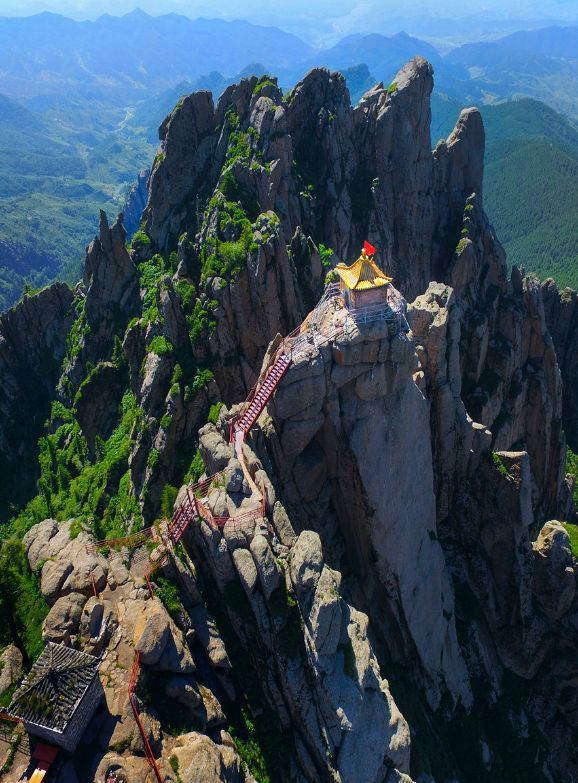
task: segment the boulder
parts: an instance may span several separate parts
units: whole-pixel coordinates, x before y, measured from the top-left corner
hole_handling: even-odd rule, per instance
[[[331,655],[336,652],[340,641],[342,620],[341,599],[339,593],[341,582],[341,574],[324,565],[317,585],[309,617],[311,625],[311,631],[315,646],[318,655]]]
[[[223,641],[220,635],[215,622],[204,606],[198,604],[189,614],[196,637],[204,649],[213,666],[227,669],[231,667]]]
[[[178,700],[184,706],[192,710],[196,708],[201,704],[202,700],[196,681],[192,676],[176,676],[169,679],[165,687],[165,693],[169,698]]]
[[[19,649],[14,644],[9,644],[5,649],[0,656],[0,695],[19,681],[22,673],[23,656]]]
[[[226,722],[226,717],[218,700],[210,689],[205,686],[199,684],[198,687],[202,701],[202,710],[201,714],[207,728],[212,728]]]
[[[79,593],[71,593],[58,599],[51,608],[43,623],[42,636],[45,642],[63,643],[68,646],[72,646],[75,635],[79,629],[83,608],[87,600],[86,596]]]
[[[216,473],[226,468],[230,461],[234,456],[234,451],[232,446],[226,441],[213,424],[209,423],[199,430],[199,449],[209,475]]]
[[[248,549],[238,548],[233,551],[232,556],[241,582],[245,591],[249,597],[254,590],[258,581],[258,572],[253,557]]]
[[[24,543],[31,567],[37,568],[42,565],[41,580],[41,589],[48,603],[54,603],[58,597],[74,592],[82,593],[88,595],[93,592],[95,586],[98,591],[105,589],[107,582],[108,564],[105,558],[90,549],[91,540],[84,531],[71,541],[69,536],[70,522],[63,523],[59,526],[52,520],[46,520],[30,530]]]
[[[534,556],[534,573],[533,590],[544,612],[553,620],[558,620],[567,612],[573,602],[576,590],[576,580],[571,549],[568,534],[560,522],[550,521],[543,526],[536,541],[532,545]]]
[[[141,661],[147,666],[152,666],[160,671],[172,672],[186,674],[195,670],[195,665],[188,647],[183,641],[182,634],[172,621],[164,608],[156,608],[149,614],[143,631],[137,643],[136,648],[141,654]]]
[[[177,739],[171,753],[171,757],[175,757],[178,763],[177,767],[179,776],[183,783],[241,783],[240,768],[240,760],[237,754],[228,746],[216,745],[208,736],[194,732],[177,737]]]
[[[277,500],[275,503],[273,511],[273,525],[281,543],[285,546],[291,547],[295,542],[297,537],[285,509],[281,503]]]
[[[55,520],[46,519],[31,528],[24,536],[22,542],[32,571],[36,571],[44,562],[58,554],[70,542],[70,523],[59,523]]]
[[[318,583],[323,567],[323,557],[320,537],[315,531],[305,530],[300,534],[291,551],[290,572],[292,581],[301,604],[311,597]]]
[[[168,615],[163,611],[158,611],[151,614],[148,618],[144,629],[135,647],[140,653],[142,663],[146,665],[153,665],[158,664],[171,636],[170,621]]]
[[[79,629],[82,641],[83,649],[94,655],[99,655],[108,643],[118,625],[118,620],[110,603],[92,596],[86,602],[83,609]]]
[[[250,544],[250,550],[254,560],[265,597],[269,599],[274,590],[279,586],[281,579],[281,572],[274,557],[266,537],[260,534],[256,534]]]

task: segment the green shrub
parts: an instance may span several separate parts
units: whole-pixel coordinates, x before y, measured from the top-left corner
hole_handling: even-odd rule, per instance
[[[499,471],[504,477],[509,477],[509,472],[506,466],[503,461],[502,457],[496,452],[492,452],[491,456],[493,464]]]
[[[198,449],[195,454],[188,470],[184,478],[184,483],[197,483],[200,479],[206,469],[200,452]]]
[[[320,243],[318,246],[322,266],[326,268],[331,268],[331,261],[333,254],[333,250]]]
[[[214,378],[214,374],[210,369],[206,368],[200,368],[196,371],[191,387],[194,393],[205,389]]]
[[[152,447],[148,455],[147,462],[147,466],[152,469],[154,469],[158,463],[160,455],[160,452],[154,447]]]
[[[568,448],[567,452],[566,463],[566,472],[572,474],[576,478],[576,482],[574,488],[574,501],[578,509],[578,455]]]
[[[159,310],[158,296],[161,284],[162,278],[168,273],[169,269],[163,257],[159,254],[155,254],[148,260],[140,263],[137,268],[139,273],[139,280],[141,288],[144,289],[142,295],[143,301],[142,312],[144,321],[149,323],[162,322]]]
[[[170,427],[172,420],[172,416],[169,414],[165,414],[161,419],[160,426],[161,428],[166,430]]]
[[[84,530],[84,526],[80,520],[75,519],[71,521],[70,530],[70,537],[72,540],[78,537],[79,534]]]
[[[196,345],[205,331],[211,333],[216,327],[216,321],[211,318],[211,314],[203,305],[198,298],[194,305],[193,312],[185,317],[189,328],[189,336],[192,344]]]
[[[270,778],[268,772],[266,763],[258,739],[254,724],[249,717],[246,709],[242,709],[242,716],[244,724],[243,738],[239,734],[231,725],[229,731],[234,740],[239,755],[257,781],[260,783],[270,783]]]
[[[10,538],[3,543],[0,549],[0,618],[0,647],[12,642],[25,651],[30,663],[36,659],[44,647],[42,636],[42,624],[49,610],[48,606],[40,589],[39,576],[31,571],[22,543],[15,538]]]
[[[124,364],[125,359],[124,356],[124,352],[122,343],[119,337],[115,334],[111,361],[115,366],[121,368]]]
[[[239,127],[240,121],[239,116],[231,105],[227,111],[226,110],[225,118],[231,130],[235,130]]]
[[[170,341],[163,335],[153,337],[153,338],[146,348],[147,353],[154,353],[158,355],[162,355],[170,353],[174,350],[174,347]]]
[[[227,166],[231,166],[238,160],[248,160],[251,154],[251,137],[249,133],[236,130],[230,133],[225,163]]]
[[[277,87],[276,83],[268,76],[260,76],[253,90],[253,95],[255,96],[260,94],[264,88],[269,87],[267,86]]]
[[[456,253],[457,255],[461,255],[461,254],[467,245],[468,243],[468,239],[464,237],[459,240],[459,241],[456,247]]]
[[[78,355],[87,335],[90,334],[91,329],[86,319],[85,300],[80,300],[76,299],[73,306],[77,316],[66,338],[66,360],[70,360]]]
[[[143,246],[147,246],[151,244],[151,239],[144,231],[139,229],[133,236],[132,241],[132,247],[136,249]]]
[[[193,306],[196,293],[195,286],[187,280],[181,279],[176,283],[176,291],[180,299],[185,312],[189,312]]]
[[[387,89],[387,93],[389,94],[393,94],[397,89],[397,82],[393,81],[389,86]]]
[[[132,444],[131,437],[135,424],[142,426],[143,414],[131,392],[126,392],[118,410],[119,423],[106,442],[100,439],[95,444],[95,457],[90,456],[88,446],[73,411],[58,403],[53,404],[51,418],[47,426],[47,434],[39,439],[39,468],[38,493],[12,522],[13,529],[21,535],[35,523],[49,517],[59,520],[74,518],[83,523],[93,522],[97,540],[110,534],[125,535],[127,519],[135,526],[142,524],[142,516],[130,480],[128,460]]]
[[[208,416],[208,422],[216,425],[219,417],[220,412],[223,406],[223,402],[217,402],[211,406]]]
[[[578,526],[572,523],[562,522],[563,526],[568,534],[570,541],[570,545],[573,557],[578,560]]]
[[[182,611],[182,606],[178,590],[176,584],[163,575],[155,576],[155,583],[157,587],[156,594],[162,602],[173,619],[178,618]]]
[[[182,379],[183,373],[181,364],[177,362],[174,367],[171,379],[171,384],[177,384]]]
[[[179,763],[178,759],[175,755],[171,755],[169,759],[170,765],[176,779],[176,783],[182,783],[182,779],[179,773]]]
[[[239,185],[233,173],[229,167],[223,173],[221,180],[220,189],[224,196],[227,202],[236,202],[239,197]]]
[[[177,488],[169,484],[166,484],[163,489],[161,497],[161,513],[163,518],[167,519],[171,519],[175,502],[178,494]]]

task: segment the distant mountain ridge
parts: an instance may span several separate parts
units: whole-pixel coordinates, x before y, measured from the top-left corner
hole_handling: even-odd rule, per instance
[[[578,60],[578,25],[576,26],[555,26],[529,31],[519,31],[499,39],[498,43],[522,51],[527,51],[551,57],[563,58],[571,60]]]
[[[122,17],[103,16],[93,22],[77,22],[58,15],[46,13],[24,18],[0,17],[0,49],[3,54],[0,66],[0,90],[8,95],[29,98],[36,95],[88,87],[98,97],[117,91],[124,97],[133,97],[146,91],[165,89],[184,79],[193,79],[208,71],[219,70],[229,74],[238,72],[249,62],[265,59],[269,68],[285,67],[293,62],[302,60],[312,54],[312,48],[295,36],[272,27],[262,27],[243,21],[227,22],[216,19],[192,19],[174,14],[152,17],[140,10]]]
[[[443,58],[447,63],[464,69],[469,76],[472,90],[477,90],[484,103],[527,97],[538,99],[574,119],[578,119],[578,27],[551,27],[538,30],[517,32],[492,42],[468,43],[451,51]]]

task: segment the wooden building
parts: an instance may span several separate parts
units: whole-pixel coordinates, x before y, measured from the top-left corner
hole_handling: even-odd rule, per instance
[[[49,642],[16,692],[8,709],[9,714],[21,720],[29,734],[37,736],[68,751],[74,751],[103,696],[103,690],[98,674],[99,658],[66,646]]]
[[[346,306],[355,309],[372,305],[387,304],[388,298],[388,288],[392,280],[377,266],[364,247],[360,257],[350,266],[340,263],[334,268],[340,279],[340,287]]]

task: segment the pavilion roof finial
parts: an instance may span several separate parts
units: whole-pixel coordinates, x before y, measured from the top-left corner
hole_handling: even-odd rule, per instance
[[[376,248],[372,246],[369,242],[365,241],[359,258],[352,264],[348,266],[341,262],[335,266],[335,271],[349,290],[365,290],[382,287],[392,282],[392,278],[388,277],[375,263],[372,257],[376,253]]]

